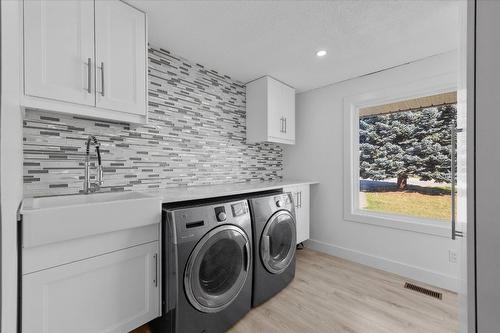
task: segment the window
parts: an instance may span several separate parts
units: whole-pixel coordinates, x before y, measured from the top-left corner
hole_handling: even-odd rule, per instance
[[[376,212],[437,220],[447,223],[451,222],[452,202],[452,164],[452,145],[455,141],[453,132],[456,127],[456,93],[443,94],[375,107],[363,108],[359,110],[359,189],[359,209]]]
[[[345,122],[344,214],[346,220],[439,235],[448,238],[454,203],[454,189],[452,182],[456,169],[453,151],[456,147],[457,95],[453,77],[443,82],[423,82],[407,87],[397,87],[383,91],[370,93],[345,99]]]

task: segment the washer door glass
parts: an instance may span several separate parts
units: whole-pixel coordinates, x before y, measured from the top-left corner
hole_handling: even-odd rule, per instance
[[[190,256],[186,268],[184,278],[184,285],[187,296],[192,305],[200,311],[212,313],[220,311],[229,305],[238,295],[244,285],[249,272],[251,256],[249,239],[242,229],[233,225],[224,225],[214,229],[205,235],[195,247]]]
[[[283,272],[290,264],[294,258],[296,246],[296,226],[294,218],[289,211],[279,211],[272,216],[267,223],[262,234],[260,245],[260,253],[263,264],[269,272],[276,274]]]

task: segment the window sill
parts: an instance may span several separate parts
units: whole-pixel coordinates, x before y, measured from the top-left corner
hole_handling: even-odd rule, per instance
[[[416,218],[405,216],[392,215],[374,212],[359,210],[353,211],[355,212],[345,214],[345,220],[361,223],[374,225],[382,227],[397,229],[427,234],[447,238],[451,238],[451,223],[444,222],[430,219]]]

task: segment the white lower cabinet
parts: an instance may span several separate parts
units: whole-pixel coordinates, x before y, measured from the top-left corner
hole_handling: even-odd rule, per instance
[[[303,185],[298,185],[286,187],[284,189],[285,192],[290,192],[293,197],[295,207],[297,240],[297,244],[309,239],[310,229],[310,185],[305,184]]]
[[[154,241],[86,259],[23,275],[22,280],[22,333],[90,333],[121,333],[130,331],[159,316],[159,241]]]

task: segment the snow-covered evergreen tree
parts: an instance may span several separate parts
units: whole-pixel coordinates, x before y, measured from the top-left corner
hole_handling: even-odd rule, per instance
[[[439,182],[450,183],[451,159],[451,132],[452,126],[456,126],[456,104],[452,104],[436,107],[378,115],[360,117],[359,126],[360,160],[360,177],[364,179],[381,180],[389,178],[396,178],[399,189],[405,189],[408,177],[416,177],[422,180],[433,180]]]

